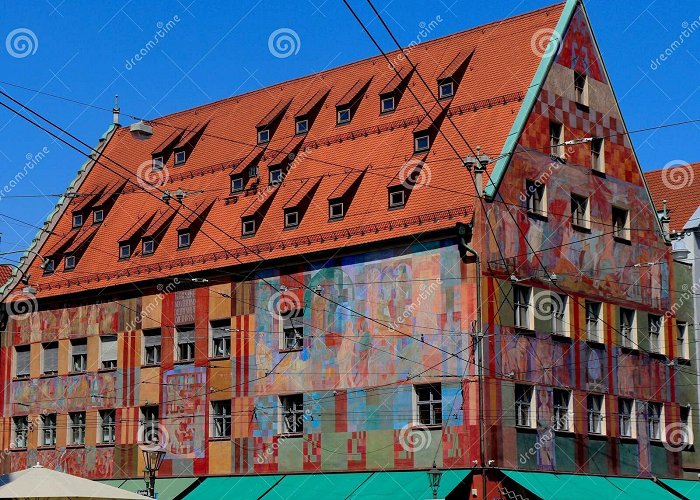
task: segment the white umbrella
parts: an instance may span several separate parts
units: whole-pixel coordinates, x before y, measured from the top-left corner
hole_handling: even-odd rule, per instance
[[[12,498],[17,499],[119,499],[145,500],[150,498],[97,482],[45,468],[38,464],[28,469],[0,476],[0,499]]]

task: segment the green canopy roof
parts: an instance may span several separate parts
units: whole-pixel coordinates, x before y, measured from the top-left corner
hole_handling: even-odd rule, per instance
[[[700,500],[700,482],[691,480],[669,479],[660,479],[660,481],[675,491],[681,494],[691,500]]]
[[[156,490],[159,500],[173,500],[197,481],[197,478],[158,478],[156,481]],[[105,480],[99,482],[129,491],[134,492],[145,489],[145,484],[143,479],[127,479],[123,480]]]

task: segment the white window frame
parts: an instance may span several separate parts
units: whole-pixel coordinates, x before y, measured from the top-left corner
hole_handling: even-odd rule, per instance
[[[164,160],[163,156],[157,156],[152,158],[152,170],[157,171],[159,171],[163,169],[164,165]]]
[[[55,347],[56,351],[57,360],[58,360],[59,350],[59,345],[58,341],[48,342],[42,343],[41,371],[42,375],[54,375],[58,374],[58,365],[55,370],[46,371],[45,364],[46,352],[48,348]]]
[[[43,270],[44,274],[51,274],[56,271],[55,270],[55,260],[52,258],[47,258],[45,262],[46,262],[46,265],[45,265]]]
[[[243,220],[242,223],[242,234],[243,236],[254,235],[256,232],[256,220],[254,219],[249,219],[247,220]]]
[[[175,156],[174,163],[176,165],[180,165],[185,163],[187,159],[187,155],[186,151],[183,150],[175,152]]]
[[[68,441],[71,446],[85,446],[86,418],[86,412],[82,411],[78,412],[69,412],[68,416],[69,428],[69,432]]]
[[[292,211],[285,212],[284,217],[285,228],[290,228],[299,226],[299,213],[296,209]]]
[[[388,96],[381,99],[381,105],[380,109],[381,113],[389,113],[395,111],[396,105],[395,96]],[[390,102],[390,106],[386,106],[389,104]]]
[[[585,300],[585,309],[586,339],[591,342],[602,343],[604,342],[603,331],[603,305],[601,302]]]
[[[606,435],[605,402],[605,396],[602,394],[589,394],[587,396],[587,413],[588,433],[595,435]]]
[[[556,432],[573,432],[573,415],[572,394],[571,390],[554,388],[552,393],[553,409],[553,427]]]
[[[266,128],[265,129],[259,130],[257,134],[257,143],[260,144],[265,144],[270,142],[270,130]]]
[[[185,248],[189,248],[191,245],[191,235],[189,231],[183,231],[178,233],[178,248],[180,249]]]
[[[588,106],[588,78],[586,74],[574,70],[574,88],[575,100],[576,102],[585,106]]]
[[[414,152],[422,152],[430,150],[430,135],[426,133],[422,134],[416,135],[414,139]]]
[[[665,441],[664,430],[664,406],[662,402],[647,402],[647,414],[648,436],[651,441]]]
[[[651,353],[658,354],[665,354],[664,344],[665,346],[665,324],[664,317],[660,315],[648,314],[648,328],[649,350]],[[658,321],[658,328],[654,328],[654,324]]]
[[[568,295],[551,292],[551,297],[550,301],[551,307],[551,323],[552,335],[570,338],[571,332],[569,318],[569,299]]]
[[[255,164],[253,164],[248,167],[248,176],[251,177],[258,177],[259,173],[259,165]]]
[[[156,366],[160,365],[162,357],[162,332],[157,328],[155,329],[147,329],[142,332],[142,340],[143,344],[142,355],[142,366]],[[145,339],[151,336],[156,336],[160,337],[160,343],[157,345],[147,347]],[[153,355],[149,356],[149,350],[152,350]],[[153,361],[149,363],[149,357],[152,357]]]
[[[300,135],[308,133],[309,129],[309,120],[306,118],[302,118],[304,119],[300,119],[296,120],[295,125],[295,133],[296,135]]]
[[[142,241],[142,254],[145,255],[151,255],[154,253],[155,249],[155,241],[151,238],[144,238]],[[148,247],[149,243],[150,245],[150,250]]]
[[[93,210],[93,224],[98,224],[103,222],[104,220],[104,210],[102,209],[97,209]],[[98,216],[99,213],[99,218]]]
[[[97,441],[102,444],[114,444],[116,441],[116,410],[112,409],[104,409],[99,411],[98,415],[99,421]]]
[[[279,396],[279,426],[280,434],[285,435],[301,435],[303,432],[304,417],[305,413],[304,408],[303,394],[299,393],[289,395]]]
[[[575,193],[571,193],[571,222],[573,227],[576,228],[590,229],[590,198]]]
[[[521,285],[514,285],[513,288],[514,324],[515,328],[525,330],[532,331],[534,330],[533,297],[532,289],[533,288]]]
[[[454,96],[454,81],[443,81],[439,83],[438,90],[439,98],[442,99],[452,97]]]
[[[624,208],[613,206],[611,211],[612,229],[613,237],[619,239],[630,241],[630,222],[629,211]]]
[[[679,422],[681,427],[683,439],[683,443],[686,448],[694,445],[694,434],[692,430],[693,425],[692,418],[692,409],[690,405],[685,405],[680,407],[679,412]]]
[[[67,255],[65,256],[64,265],[64,269],[66,270],[70,270],[75,268],[76,266],[76,256],[74,255]]]
[[[677,321],[676,326],[678,346],[678,357],[682,359],[686,360],[690,359],[690,354],[688,338],[688,327],[687,322],[681,321]]]
[[[591,142],[591,166],[592,170],[603,173],[605,172],[605,140],[602,138],[593,138]]]
[[[637,423],[636,412],[636,401],[631,398],[618,398],[618,413],[619,433],[621,438],[636,439],[637,435],[637,431],[636,427]]]
[[[396,208],[405,206],[406,196],[405,190],[402,188],[389,191],[389,208]]]
[[[118,348],[118,339],[117,335],[100,335],[100,370],[113,370],[117,368]],[[107,342],[115,342],[115,349],[117,358],[113,359],[114,360],[103,359],[104,355],[104,347]]]
[[[16,416],[12,417],[12,425],[13,443],[15,449],[26,449],[28,445],[29,422],[29,418],[26,414],[22,416]]]
[[[340,201],[342,202],[329,203],[329,219],[341,219],[345,216],[345,211],[344,202]],[[334,209],[340,208],[340,212],[334,214]]]
[[[56,444],[57,416],[56,412],[51,414],[42,414],[40,417],[40,426],[41,426],[39,438],[39,447],[46,448],[54,448]]]
[[[547,216],[548,212],[547,207],[547,193],[546,186],[543,182],[526,179],[526,208],[528,213],[543,216]]]
[[[414,424],[429,427],[440,427],[443,423],[443,406],[442,387],[441,383],[435,383],[431,384],[426,384],[414,385],[414,407],[415,409]]]
[[[523,428],[535,428],[536,424],[536,409],[534,402],[535,386],[523,384],[514,384],[514,393],[515,423],[516,427]]]
[[[84,218],[82,213],[76,213],[78,214],[73,214],[72,222],[72,226],[73,228],[77,228],[82,227],[84,222]]]
[[[209,334],[210,358],[221,359],[226,359],[231,357],[231,330],[230,321],[226,320],[214,320],[209,322]],[[214,338],[214,330],[219,327],[225,327],[228,331],[228,335],[225,337]],[[218,354],[221,350],[222,346],[224,354]]]
[[[635,309],[624,308],[620,307],[619,310],[619,319],[621,339],[621,346],[630,349],[636,349],[638,345],[637,313]]]
[[[303,307],[286,312],[284,316],[283,315],[279,315],[280,341],[279,345],[280,351],[289,351],[302,350],[304,343],[304,329],[303,318],[304,312]],[[293,318],[299,318],[299,324],[297,325],[293,324],[292,327],[285,328],[285,318],[291,318],[294,324]]]
[[[130,258],[131,254],[131,245],[127,243],[125,244],[121,244],[119,247],[119,258],[122,259],[126,259]]]
[[[351,121],[352,117],[352,113],[351,108],[347,107],[346,108],[342,108],[337,110],[337,124],[343,124],[348,123]],[[343,113],[347,113],[347,118],[342,118]]]
[[[196,341],[182,343],[178,340],[181,333],[181,329],[189,331],[194,329],[194,325],[184,325],[175,328],[175,350],[177,362],[184,363],[190,363],[195,360],[196,348]],[[195,334],[196,336],[196,329]]]
[[[276,185],[280,184],[283,180],[282,169],[274,169],[269,171],[269,184],[274,185]]]
[[[87,371],[87,339],[85,338],[78,338],[76,339],[71,339],[70,344],[71,349],[70,362],[70,373],[83,373]],[[86,349],[86,352],[84,353],[75,354],[73,351],[75,344],[85,345]],[[78,356],[81,361],[80,365],[81,365],[80,369],[76,369],[76,356]]]
[[[140,427],[138,435],[139,444],[158,444],[160,439],[159,425],[160,415],[160,408],[156,405],[149,405],[140,407],[141,418],[140,419]]]
[[[243,177],[241,176],[232,176],[231,179],[231,193],[235,193],[243,191],[244,187]]]
[[[219,400],[211,401],[211,437],[218,439],[231,438],[231,399],[227,400]]]

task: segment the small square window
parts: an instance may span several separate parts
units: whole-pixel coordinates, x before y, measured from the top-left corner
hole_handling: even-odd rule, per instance
[[[630,235],[628,211],[624,209],[613,207],[612,210],[612,227],[613,237],[621,240],[630,241]]]
[[[54,259],[50,258],[49,258],[45,260],[45,261],[43,269],[44,269],[44,274],[50,274],[54,272],[55,270],[55,263]]]
[[[588,198],[574,194],[571,194],[571,202],[572,224],[575,228],[583,229],[587,229],[590,227],[589,214],[589,207]]]
[[[72,220],[73,228],[77,228],[82,226],[83,224],[83,215],[81,214],[74,214]]]
[[[454,82],[450,81],[448,82],[444,82],[439,85],[439,98],[446,98],[454,96]]]
[[[121,244],[119,248],[119,258],[122,259],[127,259],[130,257],[131,253],[131,248],[130,244]]]
[[[300,119],[296,121],[296,123],[295,130],[297,135],[307,133],[309,128],[309,123],[308,119]]]
[[[563,133],[562,135],[563,128],[562,124],[557,122],[551,121],[550,124],[550,154],[557,157],[563,157],[564,147],[563,142]]]
[[[239,176],[237,177],[232,177],[231,180],[231,191],[232,193],[237,192],[239,192],[243,190],[244,186],[243,178]]]
[[[162,155],[157,157],[153,157],[152,164],[152,170],[157,171],[159,171],[163,169],[164,163]]]
[[[384,113],[390,112],[395,110],[395,98],[392,96],[388,97],[386,97],[381,99],[381,112]]]
[[[247,235],[254,235],[256,231],[256,222],[253,218],[248,220],[244,220],[242,223],[242,235],[246,236]]]
[[[257,177],[259,172],[259,169],[257,164],[253,164],[248,167],[248,173],[249,177]]]
[[[351,111],[348,107],[343,109],[339,109],[337,112],[337,124],[341,124],[348,123],[351,121]]]
[[[415,386],[417,419],[416,422],[421,425],[430,426],[438,426],[442,424],[442,407],[441,384],[430,384]]]
[[[414,152],[420,152],[428,150],[430,147],[430,138],[427,134],[414,137]]]
[[[97,209],[93,211],[93,223],[96,224],[103,222],[104,218],[104,213],[103,209]]]
[[[275,185],[280,184],[282,181],[282,170],[280,169],[274,169],[269,172],[269,178],[270,184]]]
[[[605,172],[604,139],[600,138],[594,138],[591,142],[591,166],[594,171],[601,172]]]
[[[332,219],[338,219],[344,217],[344,202],[337,202],[329,204],[329,217]]]
[[[190,234],[189,232],[182,232],[178,234],[178,248],[185,248],[189,247],[191,243]]]
[[[405,205],[405,191],[403,188],[395,190],[389,192],[389,207],[394,208],[401,207]]]
[[[73,255],[65,256],[64,267],[67,270],[74,269],[76,265],[76,257]]]
[[[262,144],[267,143],[270,141],[270,132],[268,129],[258,130],[258,141],[257,139],[258,144]]]
[[[154,253],[154,246],[155,244],[153,239],[151,238],[147,238],[142,241],[142,254],[145,255],[150,255]]]
[[[285,212],[285,227],[287,228],[294,227],[298,226],[299,222],[299,215],[297,211],[287,211],[289,212]]]
[[[175,165],[179,165],[185,163],[186,159],[186,151],[177,151],[175,154]]]

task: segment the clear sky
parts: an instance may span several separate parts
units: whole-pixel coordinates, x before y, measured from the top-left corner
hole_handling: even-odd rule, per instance
[[[170,1],[0,0],[0,67],[0,89],[42,113],[92,146],[112,121],[111,112],[44,96],[9,85],[16,84],[111,110],[114,94],[119,94],[122,111],[133,116],[156,117],[375,55],[377,50],[340,0],[244,0],[226,1],[180,0]],[[634,130],[700,118],[700,28],[692,24],[700,18],[700,4],[695,0],[654,1],[648,0],[586,0],[586,6],[628,128]],[[84,157],[0,108],[0,252],[26,248],[58,198],[73,179]],[[442,19],[429,38],[442,36],[551,4],[550,0],[374,0],[403,46],[418,38],[422,23]],[[700,161],[700,124],[690,124],[631,135],[644,170],[660,168],[671,160]],[[373,16],[365,0],[350,0],[386,50],[395,48]],[[269,46],[270,35],[281,28],[296,33],[292,52],[279,58]],[[27,170],[26,161],[38,153],[43,159]],[[667,48],[670,54],[665,61],[656,61]],[[142,50],[146,52],[138,61],[133,57]],[[157,39],[158,43],[147,48],[148,41]]]

